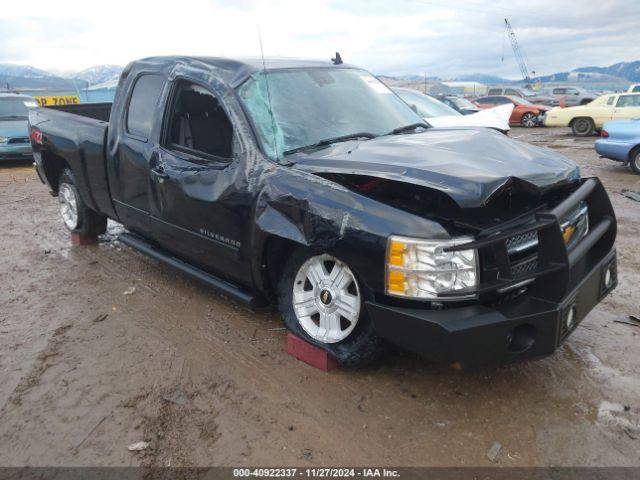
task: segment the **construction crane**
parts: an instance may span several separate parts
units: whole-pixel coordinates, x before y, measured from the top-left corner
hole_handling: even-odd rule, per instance
[[[533,89],[533,87],[531,79],[524,55],[518,43],[515,33],[512,28],[507,18],[504,19],[506,28],[506,32],[509,38],[519,67],[524,81],[527,89]],[[535,70],[530,72],[535,75]]]

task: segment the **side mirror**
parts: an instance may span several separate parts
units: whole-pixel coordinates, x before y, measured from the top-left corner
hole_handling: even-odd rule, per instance
[[[415,104],[411,104],[410,107],[415,113],[418,113],[418,110],[416,105]]]

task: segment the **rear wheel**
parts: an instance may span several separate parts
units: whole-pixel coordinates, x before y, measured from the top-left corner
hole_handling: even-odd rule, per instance
[[[640,148],[636,148],[635,150],[631,152],[630,157],[630,164],[632,169],[636,174],[640,174]]]
[[[88,236],[96,236],[105,232],[107,223],[107,217],[97,213],[87,207],[78,192],[74,174],[69,168],[65,168],[61,173],[58,184],[58,192],[59,208],[60,214],[65,225],[70,232]]]
[[[571,124],[572,130],[574,135],[583,137],[593,135],[595,131],[595,124],[591,118],[584,117],[574,119]]]
[[[531,128],[536,126],[537,124],[537,117],[531,112],[527,112],[522,116],[521,123],[524,127]]]
[[[368,316],[364,305],[363,292],[356,276],[349,266],[334,256],[324,253],[299,249],[294,252],[284,269],[278,287],[279,308],[288,329],[305,340],[326,350],[342,364],[353,366],[365,365],[378,357],[383,348],[383,341],[374,333],[373,325]]]

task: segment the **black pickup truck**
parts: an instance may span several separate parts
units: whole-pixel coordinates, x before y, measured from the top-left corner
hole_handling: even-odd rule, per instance
[[[358,365],[373,359],[389,342],[440,361],[477,365],[552,354],[591,309],[617,285],[615,247],[616,219],[607,194],[597,178],[581,178],[578,168],[565,157],[483,128],[433,129],[381,82],[364,70],[335,61],[237,60],[220,58],[156,57],[130,63],[121,75],[114,103],[38,108],[30,112],[30,135],[39,176],[59,199],[63,221],[71,232],[93,235],[105,232],[107,217],[121,223],[128,230],[119,240],[178,269],[249,305],[277,304],[289,330],[332,353],[343,364]]]

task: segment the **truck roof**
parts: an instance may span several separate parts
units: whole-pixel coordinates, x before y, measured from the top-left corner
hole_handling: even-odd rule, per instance
[[[305,59],[297,59],[277,57],[264,57],[264,65],[262,57],[249,57],[233,58],[198,56],[156,56],[134,61],[129,65],[149,65],[158,68],[169,67],[177,63],[182,63],[190,65],[208,66],[224,79],[230,86],[235,87],[243,83],[248,77],[265,68],[269,71],[287,69],[317,68],[321,67],[328,68],[358,68],[352,65],[346,64],[335,65],[332,61]]]

